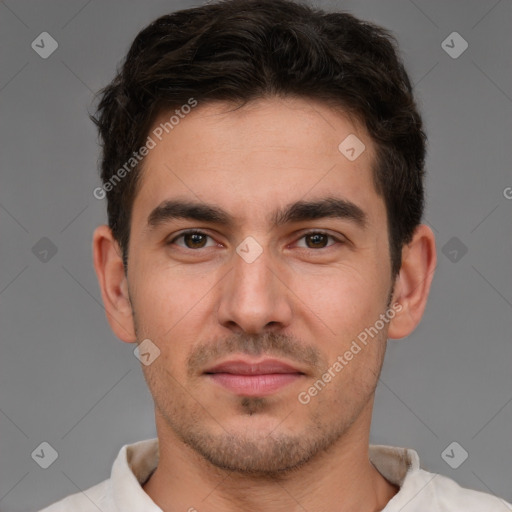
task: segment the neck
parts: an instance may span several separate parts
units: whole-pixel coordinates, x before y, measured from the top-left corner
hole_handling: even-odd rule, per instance
[[[263,511],[270,512],[315,510],[345,512],[376,512],[382,510],[399,489],[385,480],[369,461],[369,428],[371,417],[371,409],[368,414],[362,414],[340,440],[326,452],[320,454],[300,468],[273,479],[265,479],[226,471],[213,466],[169,432],[164,421],[157,416],[160,458],[159,465],[143,489],[164,512],[190,511],[207,512],[227,512],[243,510],[249,512]]]

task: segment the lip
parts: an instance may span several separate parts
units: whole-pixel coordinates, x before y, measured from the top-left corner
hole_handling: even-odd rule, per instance
[[[231,392],[241,396],[266,396],[272,394],[303,377],[304,373],[299,369],[286,362],[275,359],[266,358],[262,360],[253,360],[235,359],[223,362],[208,369],[204,372],[212,381]]]
[[[251,360],[237,359],[229,360],[216,365],[206,370],[205,373],[225,373],[243,375],[252,375],[296,373],[303,373],[292,365],[277,359],[265,358],[267,359],[252,361]]]

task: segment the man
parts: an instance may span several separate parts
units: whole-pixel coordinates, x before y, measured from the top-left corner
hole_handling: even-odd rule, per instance
[[[109,480],[51,506],[46,511],[257,511],[424,512],[510,510],[506,503],[495,497],[462,488],[448,478],[421,470],[416,452],[401,448],[368,445],[372,408],[387,339],[408,336],[421,321],[436,263],[434,236],[422,218],[425,135],[409,81],[389,32],[343,13],[330,14],[284,0],[232,0],[166,15],[138,34],[117,77],[103,92],[96,120],[103,142],[102,185],[94,195],[107,198],[109,226],[99,226],[94,235],[94,262],[110,324],[117,337],[128,343],[138,342],[143,372],[154,400],[158,439],[122,447]]]

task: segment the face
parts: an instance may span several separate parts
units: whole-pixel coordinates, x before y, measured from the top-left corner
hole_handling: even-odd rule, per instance
[[[236,110],[223,103],[199,105],[153,147],[145,160],[140,187],[133,205],[127,281],[137,340],[151,339],[161,354],[143,370],[155,403],[159,435],[184,444],[215,466],[243,473],[271,474],[300,466],[339,441],[363,418],[367,421],[384,354],[393,292],[385,203],[374,189],[371,168],[374,161],[374,147],[364,128],[322,104],[290,99],[261,100]],[[365,144],[365,150],[352,162],[337,147],[352,133]],[[155,126],[170,116],[164,115]]]

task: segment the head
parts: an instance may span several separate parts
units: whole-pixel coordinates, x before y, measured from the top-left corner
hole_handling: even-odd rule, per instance
[[[412,332],[422,316],[436,260],[432,232],[422,224],[425,137],[410,82],[389,32],[345,13],[327,13],[284,0],[233,0],[174,13],[157,19],[137,36],[119,73],[102,94],[96,118],[103,144],[102,187],[96,197],[106,195],[109,225],[97,229],[94,240],[95,263],[111,327],[127,343],[149,339],[160,355],[143,369],[155,402],[159,435],[182,442],[210,464],[242,472],[273,474],[298,467],[351,433],[359,422],[369,428],[372,401],[388,337],[400,338]],[[233,359],[259,360],[272,357],[295,369],[275,391],[248,392],[228,386],[214,366]],[[238,447],[237,461],[230,457],[234,444]]]

